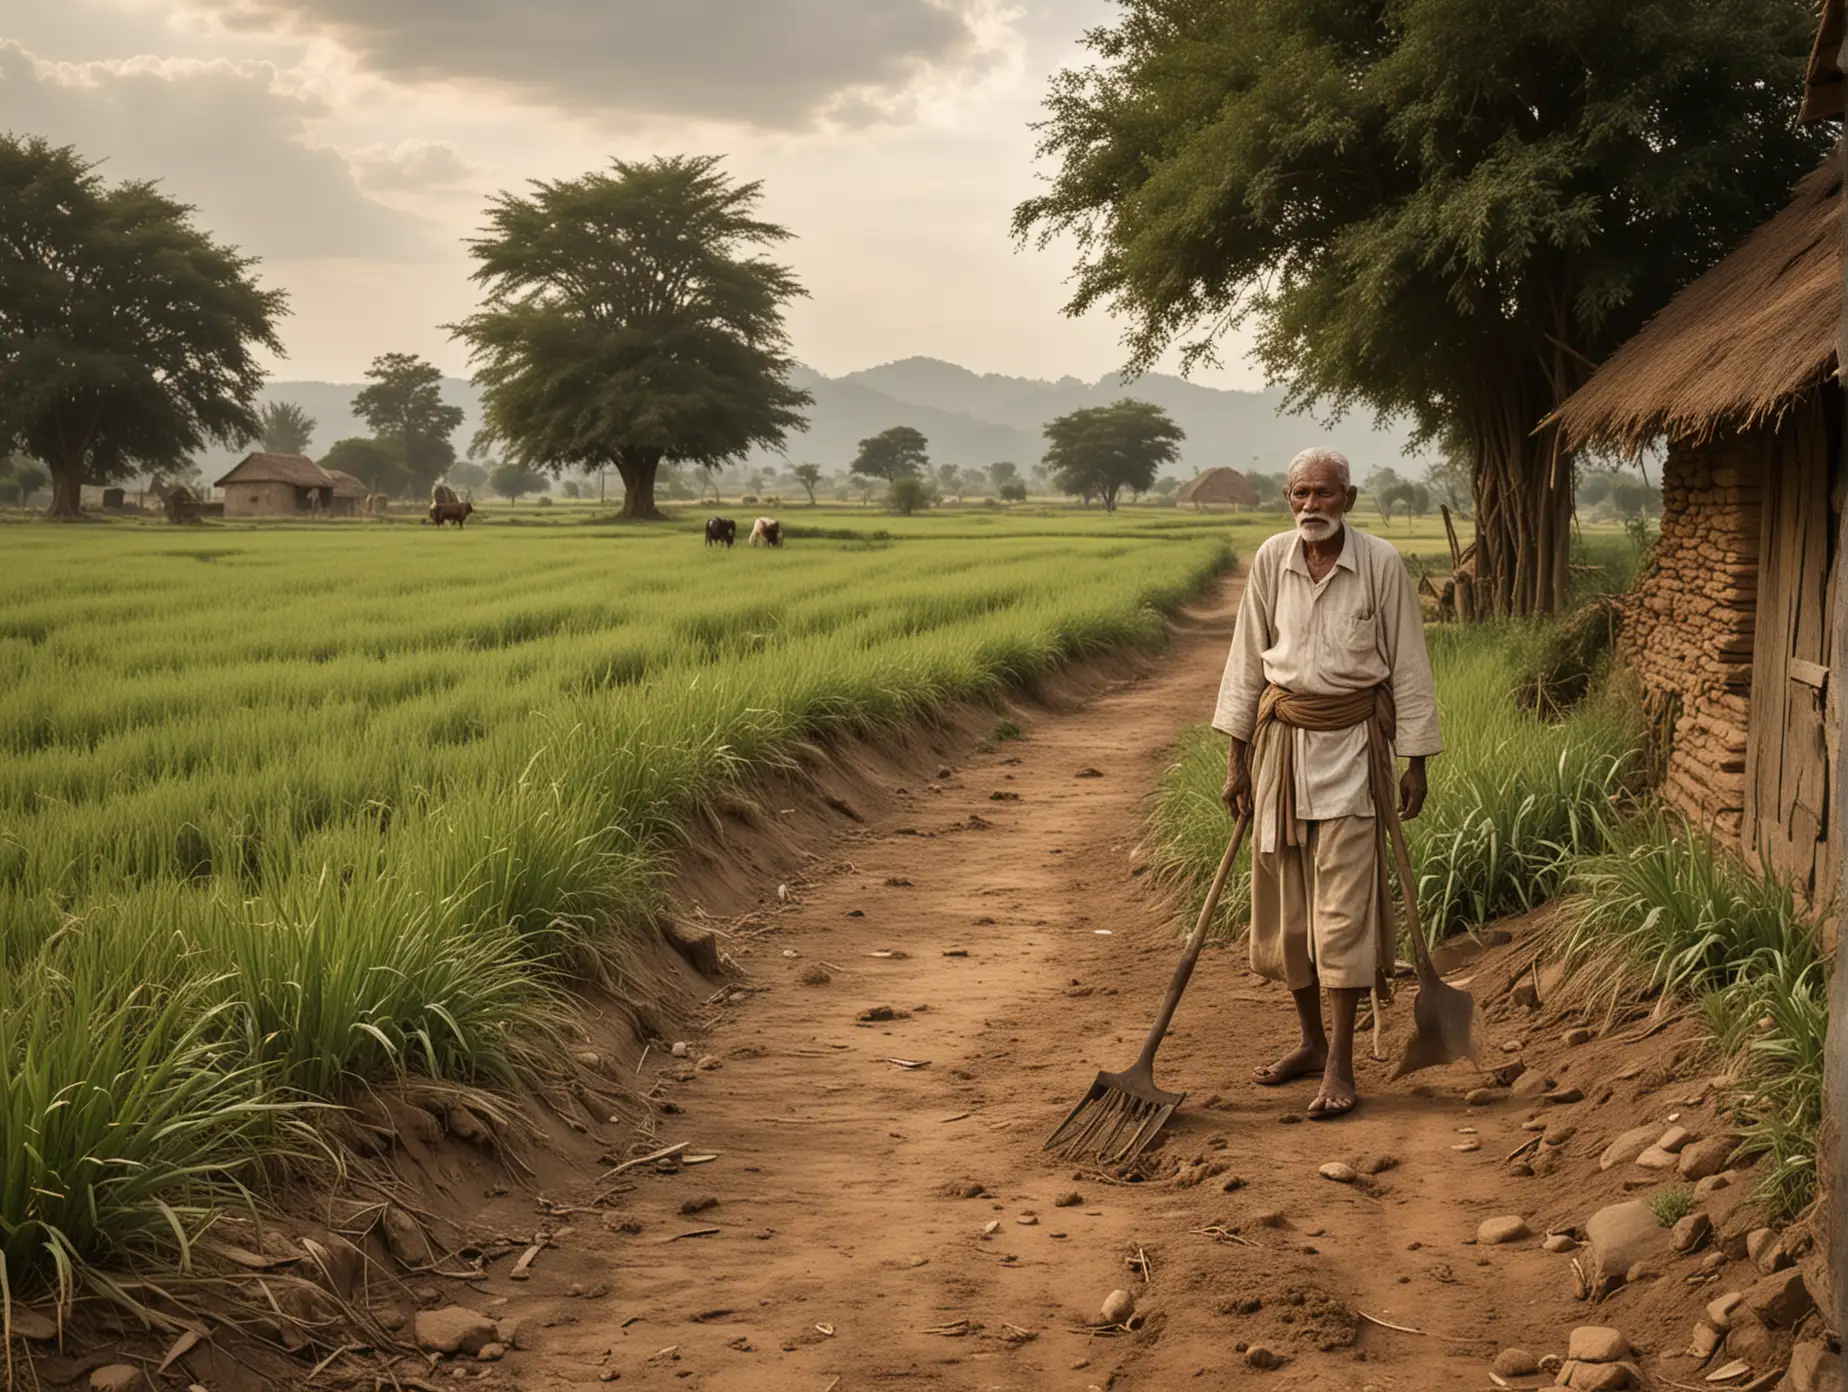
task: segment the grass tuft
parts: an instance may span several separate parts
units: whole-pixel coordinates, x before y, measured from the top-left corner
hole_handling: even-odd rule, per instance
[[[1649,1206],[1661,1227],[1672,1227],[1682,1218],[1693,1212],[1696,1206],[1692,1190],[1688,1186],[1676,1185],[1658,1191],[1649,1199]]]

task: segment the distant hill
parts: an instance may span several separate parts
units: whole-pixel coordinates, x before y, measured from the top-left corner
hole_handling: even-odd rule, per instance
[[[1053,381],[980,373],[937,359],[913,357],[833,378],[799,367],[793,379],[815,395],[808,430],[789,439],[784,453],[791,462],[813,461],[830,473],[845,472],[861,440],[894,425],[909,425],[927,435],[932,461],[970,469],[1009,459],[1027,470],[1044,452],[1043,426],[1057,415],[1131,395],[1163,406],[1187,433],[1180,462],[1171,472],[1184,479],[1220,464],[1246,471],[1278,472],[1292,455],[1310,443],[1327,443],[1349,454],[1359,478],[1384,465],[1404,470],[1404,428],[1375,429],[1367,419],[1351,417],[1326,429],[1307,417],[1280,414],[1282,391],[1230,391],[1207,387],[1168,374],[1149,374],[1127,385],[1114,374],[1090,383],[1069,376]],[[318,423],[309,451],[318,459],[338,439],[367,432],[350,408],[359,383],[271,381],[264,396],[301,405]],[[455,438],[460,453],[480,425],[480,397],[470,382],[446,377],[441,385],[445,399],[465,409],[465,421]],[[244,452],[220,451],[203,454],[198,462],[209,479],[226,471]],[[781,463],[781,456],[762,451],[750,461],[755,466]]]

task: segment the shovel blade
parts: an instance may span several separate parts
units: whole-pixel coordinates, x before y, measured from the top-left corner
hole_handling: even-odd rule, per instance
[[[1476,1004],[1472,995],[1433,976],[1421,981],[1413,1006],[1414,1030],[1391,1077],[1395,1079],[1425,1068],[1462,1060],[1479,1061],[1480,1033],[1476,1024]]]

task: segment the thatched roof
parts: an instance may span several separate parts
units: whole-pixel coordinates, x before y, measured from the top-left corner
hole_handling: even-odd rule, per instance
[[[1845,110],[1843,76],[1839,59],[1844,30],[1844,0],[1824,0],[1819,27],[1808,65],[1799,122],[1808,123],[1843,114]]]
[[[249,455],[225,475],[216,481],[216,486],[223,487],[233,484],[266,483],[279,482],[307,488],[326,488],[334,486],[334,479],[315,462],[303,455],[257,452]]]
[[[1230,468],[1221,466],[1210,469],[1183,486],[1176,495],[1179,504],[1254,506],[1260,501],[1253,486],[1245,476]]]
[[[362,500],[370,496],[371,491],[364,482],[347,472],[336,469],[322,469],[333,483],[333,497],[338,498],[353,498]]]
[[[1841,233],[1842,178],[1834,156],[1799,184],[1790,204],[1704,275],[1682,290],[1636,335],[1607,360],[1555,415],[1572,447],[1595,443],[1633,453],[1658,437],[1701,441],[1723,430],[1744,428],[1775,417],[1833,361],[1843,303]]]

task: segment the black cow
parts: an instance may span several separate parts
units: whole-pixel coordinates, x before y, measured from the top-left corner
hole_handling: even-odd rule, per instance
[[[733,519],[722,517],[710,517],[705,524],[705,545],[710,546],[720,543],[729,549],[735,544],[736,524]]]

